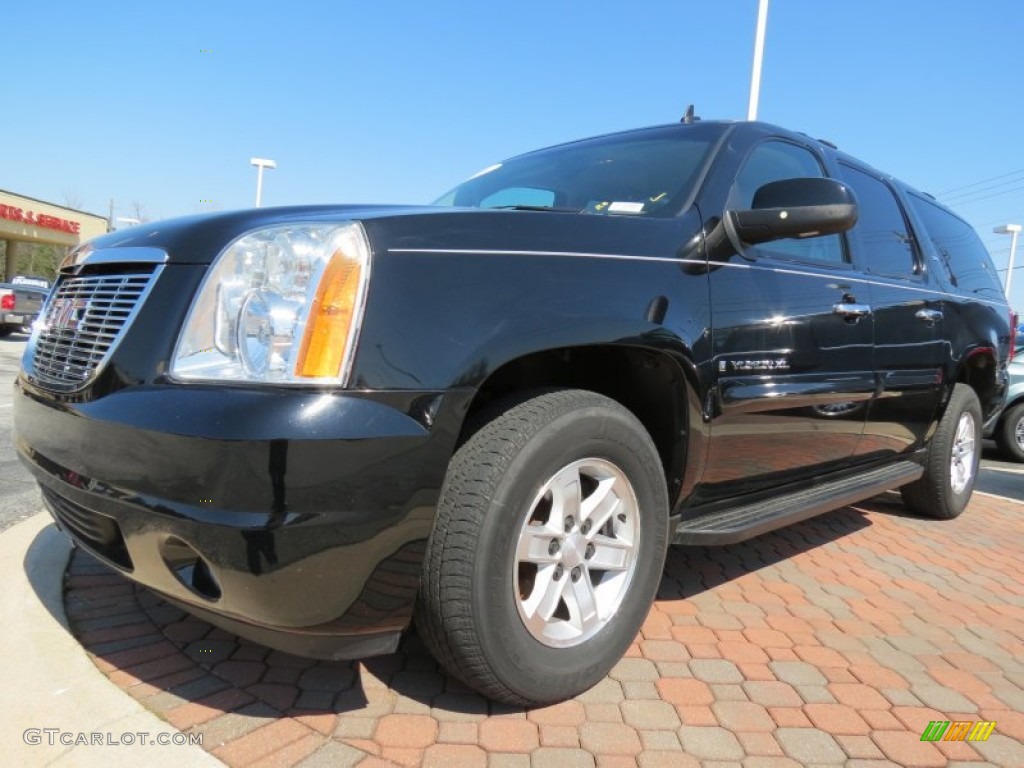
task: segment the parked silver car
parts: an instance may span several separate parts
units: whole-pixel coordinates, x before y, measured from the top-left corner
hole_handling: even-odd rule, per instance
[[[1003,454],[1013,461],[1024,462],[1024,349],[1019,349],[1008,366],[1009,380],[1009,387],[1005,405],[1000,417],[989,424],[985,436],[994,438]]]

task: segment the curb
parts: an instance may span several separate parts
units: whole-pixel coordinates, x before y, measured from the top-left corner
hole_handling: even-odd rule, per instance
[[[57,531],[46,514],[40,513],[6,530],[0,538],[0,578],[6,587],[0,594],[0,615],[4,616],[8,651],[0,662],[0,674],[5,683],[0,688],[0,741],[4,746],[4,764],[27,767],[47,765],[106,768],[112,765],[141,765],[172,768],[183,765],[202,767],[224,765],[197,746],[155,744],[157,738],[169,738],[179,732],[132,699],[102,675],[70,632],[63,606],[63,576],[72,549],[68,539]],[[39,733],[39,744],[27,743],[26,729],[59,729],[55,734]],[[95,733],[105,744],[89,744]]]

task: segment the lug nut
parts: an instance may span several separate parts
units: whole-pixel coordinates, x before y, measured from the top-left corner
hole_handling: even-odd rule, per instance
[[[558,541],[554,539],[549,542],[548,553],[549,551],[549,555],[556,555],[560,549],[560,545]]]
[[[565,518],[564,525],[564,529],[566,533],[571,532],[571,531],[575,524],[574,518],[571,516]]]
[[[564,572],[564,567],[560,564],[558,564],[555,569],[553,576],[554,580],[560,580]]]
[[[592,543],[588,543],[586,547],[585,554],[585,559],[589,559],[593,557],[595,551],[595,547]]]
[[[572,581],[576,583],[580,579],[582,572],[581,568],[578,566],[572,569],[571,574]]]
[[[625,513],[619,513],[617,516],[618,521],[622,523],[625,523],[627,519]]]
[[[588,520],[583,523],[581,527],[581,531],[584,535],[588,534],[592,526],[590,520]]]

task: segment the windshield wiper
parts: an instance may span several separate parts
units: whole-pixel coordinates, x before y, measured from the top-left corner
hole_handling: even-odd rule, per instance
[[[501,206],[494,206],[484,210],[510,210],[533,211],[546,211],[555,212],[578,213],[582,212],[582,209],[563,207],[528,205],[505,205]]]

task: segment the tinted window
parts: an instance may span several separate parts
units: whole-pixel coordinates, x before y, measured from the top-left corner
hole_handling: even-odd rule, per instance
[[[692,191],[698,175],[722,127],[697,125],[633,132],[581,141],[523,155],[485,169],[436,201],[436,205],[491,207],[522,205],[568,209],[597,215],[675,216]]]
[[[748,156],[736,178],[726,206],[731,209],[750,209],[757,189],[770,182],[796,178],[819,178],[824,176],[823,170],[817,158],[808,150],[797,145],[781,141],[767,141],[756,146]],[[824,237],[780,240],[762,244],[753,249],[755,253],[807,261],[838,263],[845,261],[842,242],[838,234]]]
[[[859,208],[858,222],[851,231],[855,260],[862,269],[872,273],[894,276],[910,276],[919,272],[913,241],[900,205],[889,186],[880,179],[844,164],[841,169],[843,178],[855,193]]]
[[[911,205],[924,224],[927,236],[933,244],[945,270],[948,281],[962,291],[1002,299],[1003,291],[990,257],[975,231],[969,224],[927,200],[911,195],[910,199]]]

